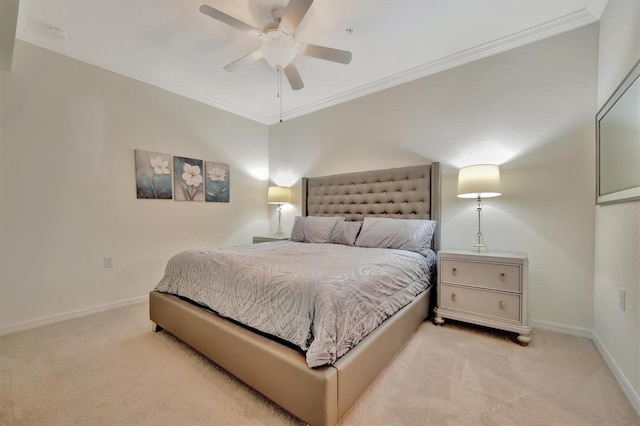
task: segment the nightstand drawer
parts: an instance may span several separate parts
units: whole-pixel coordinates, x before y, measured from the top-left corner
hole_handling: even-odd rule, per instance
[[[521,319],[521,304],[520,295],[516,294],[498,292],[441,284],[439,298],[440,302],[439,306],[444,308],[466,312],[519,322]]]
[[[517,265],[512,265],[496,263],[484,263],[459,260],[442,259],[440,273],[442,282],[485,288],[521,293],[521,268]]]

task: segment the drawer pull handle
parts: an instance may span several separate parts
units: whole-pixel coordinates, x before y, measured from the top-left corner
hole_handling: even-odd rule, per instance
[[[505,273],[501,273],[499,277],[500,281],[504,281],[505,279]]]
[[[456,268],[452,268],[452,275],[455,276],[457,275],[457,270]]]
[[[454,303],[456,300],[456,295],[457,294],[453,293],[451,295],[451,299]]]
[[[505,302],[504,301],[500,301],[500,308],[501,310],[505,310],[506,306]]]

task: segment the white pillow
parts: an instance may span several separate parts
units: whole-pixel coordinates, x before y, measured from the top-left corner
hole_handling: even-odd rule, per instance
[[[292,241],[315,243],[325,243],[329,241],[333,229],[337,222],[344,221],[344,217],[334,217],[312,216],[302,217],[298,216],[294,218],[294,223],[290,239]]]
[[[430,245],[437,223],[436,221],[417,219],[400,219],[373,217],[365,217],[362,228],[354,245],[364,247],[402,249],[416,252],[425,256],[429,255]]]

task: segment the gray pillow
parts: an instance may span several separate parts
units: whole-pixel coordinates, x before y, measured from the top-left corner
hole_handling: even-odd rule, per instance
[[[290,239],[292,241],[315,243],[324,243],[328,242],[334,227],[339,222],[344,221],[344,217],[331,217],[313,216],[301,217],[297,216],[294,220],[294,223]]]
[[[425,256],[429,255],[430,245],[437,223],[437,222],[429,220],[413,219],[399,219],[370,217],[366,217],[363,222],[362,229],[356,240],[355,246],[366,247],[402,249],[416,252]]]
[[[301,242],[305,242],[304,235],[304,221],[302,217],[296,216],[294,219],[294,223],[290,237],[290,241]]]
[[[354,245],[359,232],[362,226],[362,221],[340,221],[336,223],[329,240],[329,243],[348,245]]]

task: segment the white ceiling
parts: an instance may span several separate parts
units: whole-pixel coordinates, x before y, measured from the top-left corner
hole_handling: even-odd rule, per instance
[[[349,66],[298,55],[295,62],[305,85],[303,89],[294,92],[283,79],[283,119],[291,118],[535,41],[597,21],[608,0],[315,0],[296,31],[296,40],[351,51],[354,57]],[[200,13],[200,5],[207,4],[259,29],[271,20],[271,9],[275,6],[285,7],[288,0],[21,0],[17,28],[17,38],[126,76],[160,87],[265,124],[277,122],[280,116],[280,104],[277,96],[277,73],[263,60],[249,65],[234,74],[224,71],[223,66],[259,48],[260,40]]]

